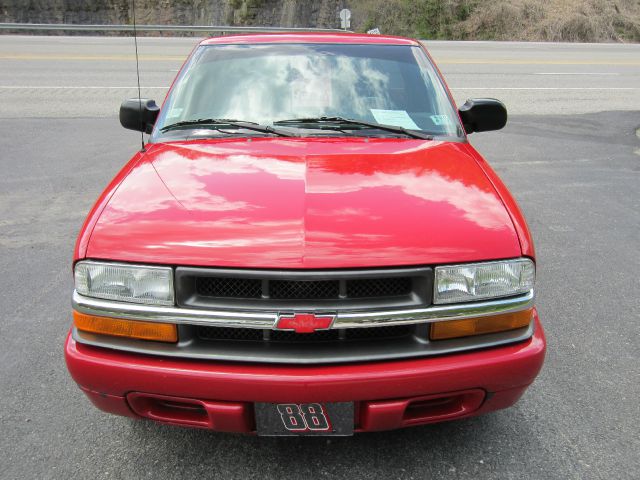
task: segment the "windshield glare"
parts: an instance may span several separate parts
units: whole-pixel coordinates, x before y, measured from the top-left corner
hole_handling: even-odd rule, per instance
[[[251,45],[209,45],[199,47],[178,79],[155,126],[153,137],[175,136],[181,132],[159,132],[164,127],[178,122],[207,118],[233,119],[269,125],[282,120],[313,117],[334,116],[425,131],[440,136],[459,137],[461,133],[458,118],[440,81],[424,52],[419,47],[391,45],[301,44],[255,44]],[[208,132],[211,136],[220,132]]]

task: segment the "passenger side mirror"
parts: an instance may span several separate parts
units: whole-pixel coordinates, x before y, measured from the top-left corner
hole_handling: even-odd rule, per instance
[[[124,128],[143,132],[150,134],[156,121],[160,109],[153,99],[145,99],[131,98],[123,101],[121,105],[119,115],[120,123]]]
[[[504,104],[498,100],[487,98],[479,98],[477,99],[468,99],[459,109],[459,113],[463,123],[464,128],[467,134],[485,131],[498,130],[504,127],[507,122],[507,110]]]

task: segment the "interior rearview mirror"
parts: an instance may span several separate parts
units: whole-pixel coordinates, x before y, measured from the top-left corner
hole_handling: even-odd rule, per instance
[[[143,132],[150,134],[156,121],[160,109],[154,100],[150,99],[145,99],[131,98],[123,101],[121,105],[119,115],[120,123],[124,128]]]
[[[504,104],[498,100],[489,98],[477,98],[475,99],[468,99],[459,109],[460,116],[462,120],[464,128],[467,134],[485,131],[498,130],[504,127],[507,122],[507,110]]]

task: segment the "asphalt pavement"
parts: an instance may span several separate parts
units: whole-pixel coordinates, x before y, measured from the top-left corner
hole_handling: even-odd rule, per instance
[[[502,177],[522,207],[534,235],[538,257],[537,303],[549,342],[547,360],[540,376],[515,407],[478,418],[403,430],[335,439],[258,438],[165,426],[103,414],[91,406],[68,375],[63,360],[63,342],[70,323],[71,259],[74,241],[84,217],[101,190],[138,147],[139,136],[120,127],[116,116],[121,97],[136,93],[130,39],[0,36],[0,307],[0,479],[135,478],[210,478],[239,479],[362,478],[634,479],[640,477],[640,407],[639,328],[640,252],[640,45],[601,45],[428,42],[458,100],[471,95],[503,98],[512,114],[505,130],[471,135],[471,140]],[[144,38],[141,43],[143,88],[159,99],[195,40]]]

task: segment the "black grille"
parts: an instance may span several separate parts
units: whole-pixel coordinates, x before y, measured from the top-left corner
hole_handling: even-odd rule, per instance
[[[197,277],[195,282],[197,294],[208,297],[229,298],[242,298],[246,299],[255,298],[260,298],[262,293],[261,280],[257,279],[236,278],[214,277]]]
[[[313,281],[303,280],[275,280],[270,282],[269,297],[275,299],[338,299],[340,295],[340,282],[336,280]],[[209,297],[232,298],[261,298],[263,294],[262,281],[257,279],[214,277],[202,277],[196,279],[196,292],[200,295]],[[346,297],[357,298],[371,298],[408,295],[411,291],[411,278],[405,277],[393,277],[389,278],[379,278],[350,280],[346,282],[347,288]]]
[[[392,338],[403,337],[411,334],[415,329],[415,325],[399,325],[395,326],[386,326],[380,327],[360,328],[346,329],[345,331],[346,339],[351,340],[387,339]]]
[[[410,277],[390,277],[388,278],[356,279],[347,281],[347,296],[353,298],[370,298],[396,296],[407,295],[411,293],[412,283]]]
[[[381,310],[427,306],[431,303],[433,270],[428,267],[349,270],[300,270],[296,271],[213,269],[186,267],[177,267],[175,284],[178,307],[211,309],[258,310],[273,312],[294,311],[338,312],[344,310]]]
[[[219,340],[242,341],[263,341],[263,331],[258,329],[229,328],[227,327],[217,327],[199,326],[197,329],[197,336],[204,340]]]
[[[414,325],[393,326],[347,329],[342,330],[336,329],[317,331],[313,333],[299,334],[292,331],[268,330],[241,328],[198,326],[196,334],[199,339],[207,341],[230,341],[253,342],[297,343],[314,343],[327,342],[350,341],[382,340],[403,337],[413,334],[415,329]]]
[[[292,280],[273,280],[270,283],[269,297],[275,299],[315,300],[320,299],[339,299],[339,281],[335,280],[320,281]]]
[[[270,342],[295,343],[303,343],[326,342],[336,341],[339,340],[339,334],[338,330],[328,330],[305,334],[301,334],[291,331],[274,331],[276,330],[270,332]]]

